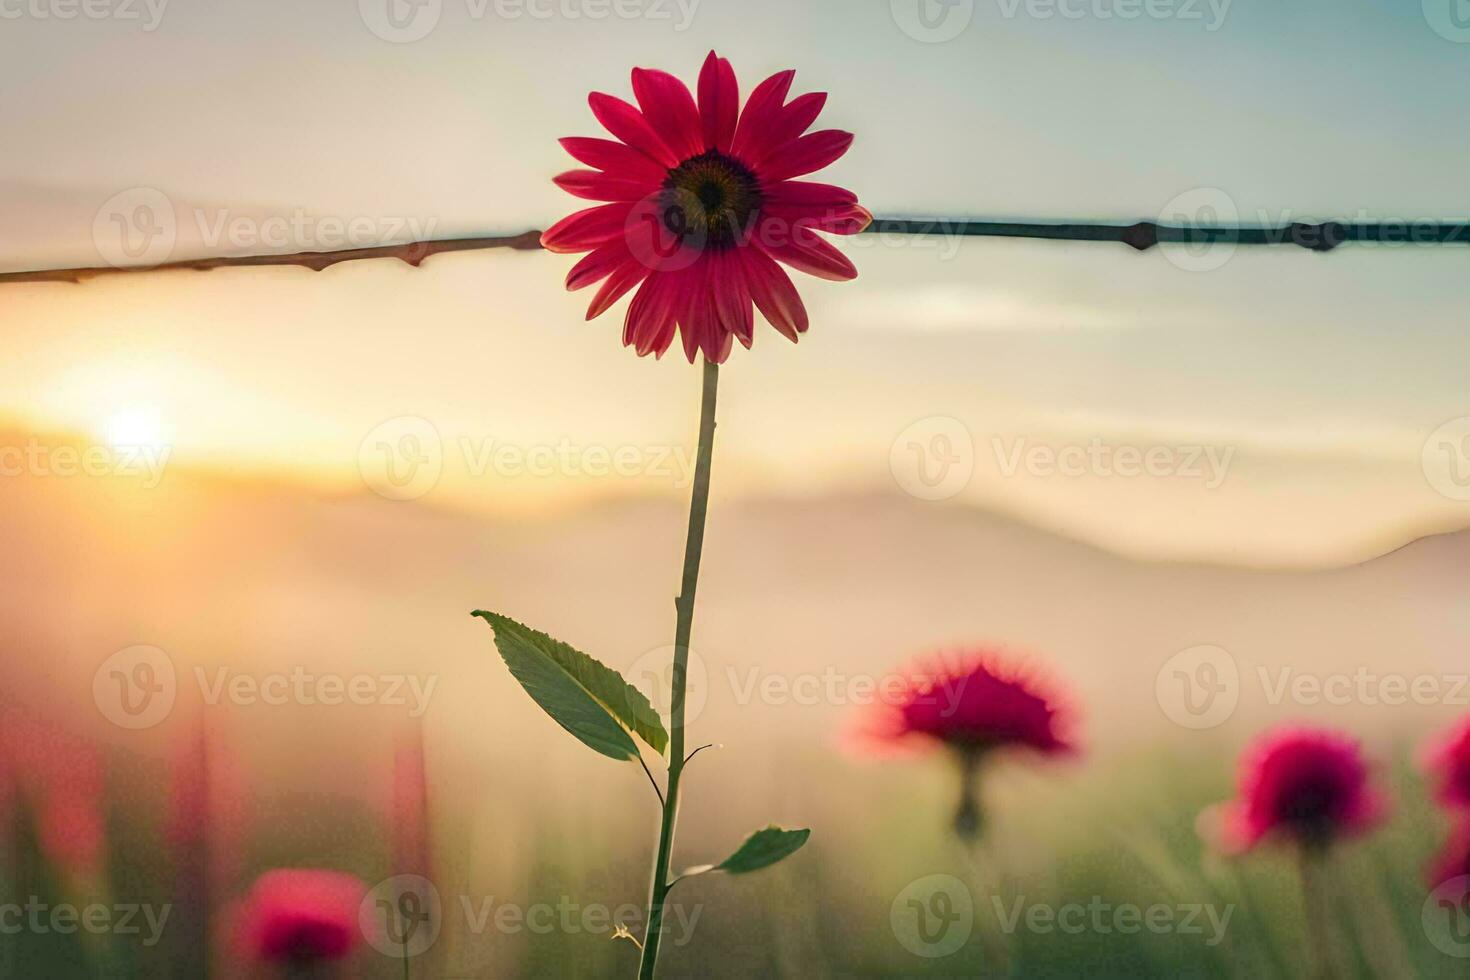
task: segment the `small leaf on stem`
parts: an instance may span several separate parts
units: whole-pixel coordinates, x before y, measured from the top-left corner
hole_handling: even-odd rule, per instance
[[[645,696],[610,668],[566,644],[501,615],[481,610],[473,614],[493,626],[495,646],[516,680],[545,711],[566,730],[599,753],[621,761],[639,758],[639,751],[626,730],[631,729],[662,755],[668,739],[664,726]]]

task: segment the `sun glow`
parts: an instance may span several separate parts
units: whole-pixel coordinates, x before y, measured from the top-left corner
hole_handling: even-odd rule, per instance
[[[166,447],[168,443],[168,432],[160,411],[154,407],[137,407],[117,411],[107,418],[103,427],[102,436],[106,443],[114,449],[133,448],[157,451]]]

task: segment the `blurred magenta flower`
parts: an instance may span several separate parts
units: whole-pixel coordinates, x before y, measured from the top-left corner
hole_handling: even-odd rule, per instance
[[[1020,749],[1045,756],[1067,754],[1077,750],[1070,730],[1076,713],[1054,683],[1045,678],[1033,662],[1012,657],[992,647],[933,654],[918,660],[883,684],[883,694],[859,719],[854,741],[861,747],[877,753],[944,747],[952,750],[960,765],[962,786],[959,806],[953,820],[956,833],[968,840],[978,836],[982,820],[978,797],[979,767],[998,750]]]
[[[351,954],[362,938],[358,923],[359,907],[368,889],[360,879],[345,873],[314,869],[278,869],[266,872],[257,879],[239,912],[238,937],[243,955],[251,959],[292,965],[337,961]]]
[[[724,362],[737,338],[748,349],[753,341],[753,303],[773,327],[794,342],[809,326],[804,304],[779,262],[823,279],[842,281],[857,276],[852,263],[817,232],[856,234],[873,220],[852,192],[828,184],[795,180],[836,162],[852,144],[852,134],[835,129],[807,133],[825,104],[826,93],[808,93],[786,102],[795,71],[781,71],[755,87],[741,112],[738,85],[729,62],[710,51],[699,76],[697,101],[682,81],[663,71],[634,68],[631,81],[638,107],[597,91],[588,96],[594,116],[618,140],[567,138],[560,143],[574,158],[592,168],[567,171],[554,181],[573,196],[604,203],[563,218],[542,235],[542,246],[555,252],[588,253],[569,273],[566,286],[574,291],[606,279],[587,311],[588,320],[600,315],[627,292],[639,286],[626,314],[623,341],[640,355],[663,356],[679,330],[690,363],[701,350],[709,362]]]
[[[1433,859],[1428,867],[1427,882],[1430,889],[1434,890],[1447,883],[1459,879],[1456,890],[1460,893],[1446,898],[1462,899],[1470,895],[1470,821],[1461,820],[1455,827],[1443,848]]]
[[[896,676],[898,683],[876,702],[859,724],[859,737],[880,750],[886,745],[945,745],[963,752],[984,752],[992,749],[1023,748],[1047,754],[1067,753],[1075,748],[1068,731],[1073,715],[1066,701],[1030,661],[1009,658],[997,649],[980,648],[923,657]]]
[[[1466,717],[1428,742],[1423,754],[1423,766],[1435,784],[1435,797],[1443,806],[1458,809],[1470,808],[1470,717]]]
[[[1269,836],[1278,836],[1315,851],[1340,838],[1367,832],[1382,822],[1387,813],[1386,799],[1370,783],[1369,769],[1356,739],[1330,730],[1289,726],[1265,733],[1249,746],[1240,758],[1237,799],[1225,806],[1222,845],[1229,851],[1245,851]]]
[[[428,796],[422,726],[416,724],[407,730],[395,733],[388,819],[391,825],[392,865],[395,874],[413,874],[428,876],[430,872],[430,838],[427,801]]]
[[[97,882],[104,871],[106,853],[105,774],[101,751],[95,743],[41,716],[18,710],[7,713],[5,745],[16,783],[33,806],[40,849],[49,861],[75,881]]]

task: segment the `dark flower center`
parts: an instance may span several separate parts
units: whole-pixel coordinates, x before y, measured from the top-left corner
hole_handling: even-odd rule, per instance
[[[760,185],[754,174],[740,162],[714,149],[684,161],[669,171],[660,192],[659,211],[664,227],[681,242],[721,249],[729,247],[747,230],[762,201]]]
[[[1278,803],[1278,814],[1281,819],[1295,828],[1298,834],[1307,839],[1313,841],[1330,837],[1341,809],[1345,790],[1336,781],[1325,778],[1305,779],[1288,792]]]

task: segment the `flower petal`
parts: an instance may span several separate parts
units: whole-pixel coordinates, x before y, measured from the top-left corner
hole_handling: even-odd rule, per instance
[[[633,209],[631,203],[619,202],[595,207],[576,212],[562,219],[541,234],[542,247],[554,252],[569,253],[587,251],[603,243],[622,236],[628,217]]]
[[[820,278],[835,281],[846,281],[856,277],[857,271],[851,262],[831,244],[810,231],[803,232],[798,228],[792,236],[776,235],[759,238],[759,245],[772,257],[798,270]]]
[[[853,134],[839,130],[823,130],[803,136],[782,146],[770,154],[761,164],[761,178],[767,182],[782,181],[824,168],[842,156],[852,144]]]
[[[748,163],[747,151],[752,142],[763,138],[781,110],[795,74],[794,70],[786,70],[769,77],[754,89],[741,114],[731,145],[731,154]]]
[[[743,266],[737,254],[726,253],[712,258],[710,265],[711,292],[722,329],[734,335],[748,349],[753,341],[753,311],[751,294],[747,285]]]
[[[658,185],[643,180],[612,176],[595,170],[575,169],[563,173],[552,179],[555,184],[574,196],[590,200],[615,202],[624,201],[638,201],[654,193]]]
[[[568,137],[559,140],[560,144],[573,158],[586,165],[616,177],[644,179],[656,184],[662,181],[667,175],[667,169],[642,152],[620,142],[598,138]]]
[[[566,287],[569,291],[576,291],[604,279],[622,264],[633,261],[627,245],[621,237],[603,244],[594,249],[577,262],[567,276]]]
[[[631,289],[643,281],[651,272],[650,268],[632,259],[616,267],[599,289],[588,309],[585,318],[590,321],[606,311]]]
[[[702,134],[705,148],[713,148],[723,152],[728,150],[735,131],[739,113],[739,95],[736,77],[728,60],[718,57],[712,49],[707,57],[701,71],[698,83],[698,102],[702,126]]]
[[[739,251],[746,273],[746,281],[754,303],[771,326],[795,343],[799,335],[808,329],[808,316],[798,292],[785,271],[760,248],[747,248]]]
[[[827,99],[827,93],[818,92],[801,95],[782,108],[765,134],[754,136],[748,150],[752,164],[759,167],[762,160],[778,149],[800,137],[815,121]]]
[[[655,272],[645,281],[629,307],[624,327],[623,342],[625,346],[633,346],[640,357],[654,352],[660,339],[666,335],[672,339],[671,326],[676,322],[676,304],[681,294],[682,276],[677,273]]]
[[[667,168],[675,166],[678,160],[639,110],[624,101],[603,93],[594,92],[589,95],[589,104],[596,118],[610,133],[629,146],[640,151]]]
[[[857,196],[853,192],[837,186],[818,182],[790,180],[769,184],[764,191],[764,199],[767,204],[776,205],[807,206],[819,210],[836,209],[857,203]]]
[[[809,206],[773,205],[763,205],[762,212],[763,222],[775,221],[784,224],[783,232],[787,238],[814,230],[844,235],[858,234],[863,231],[872,223],[873,217],[867,209],[855,204],[818,210]]]
[[[692,96],[683,82],[667,72],[652,69],[634,68],[632,72],[632,84],[635,96],[644,116],[664,143],[680,161],[704,151],[701,117]]]

